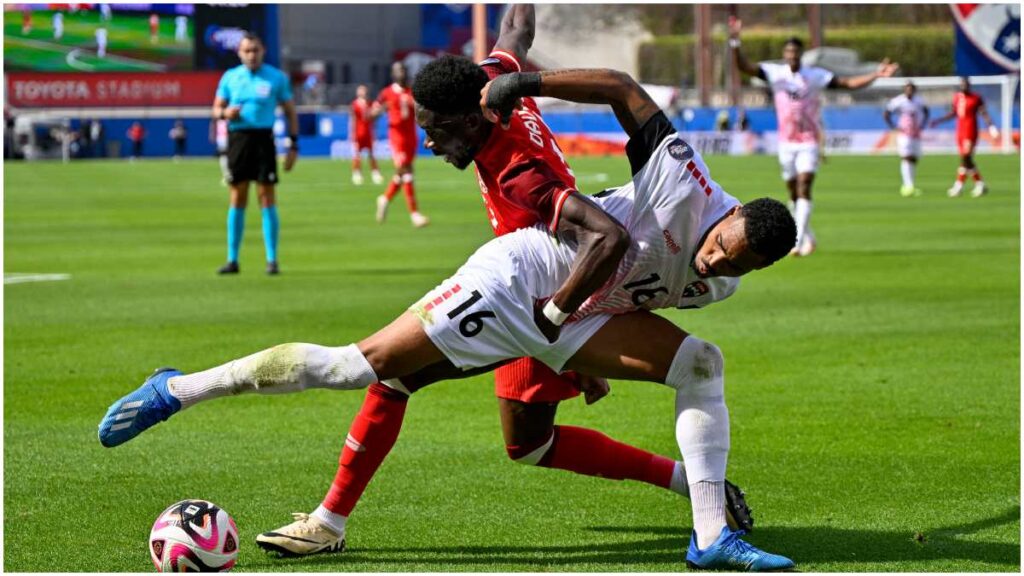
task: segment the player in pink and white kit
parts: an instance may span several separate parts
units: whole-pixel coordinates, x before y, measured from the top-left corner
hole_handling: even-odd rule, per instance
[[[918,196],[922,194],[921,190],[915,186],[915,174],[917,161],[921,154],[921,131],[928,122],[929,110],[922,99],[916,95],[916,87],[912,81],[908,81],[905,85],[903,94],[890,100],[883,114],[886,123],[892,130],[898,130],[897,147],[901,160],[901,168],[902,184],[900,192],[903,197]],[[892,118],[895,113],[897,118],[895,124]]]
[[[772,92],[778,120],[778,152],[783,178],[788,188],[797,226],[797,241],[791,255],[807,256],[815,250],[815,240],[809,224],[812,207],[811,191],[820,153],[820,142],[823,132],[820,120],[821,106],[820,93],[827,88],[859,89],[869,85],[878,78],[892,76],[899,67],[885,59],[874,73],[842,78],[823,68],[802,65],[803,42],[796,36],[787,40],[783,52],[784,64],[765,63],[753,64],[744,57],[740,49],[741,20],[730,17],[729,24],[730,37],[729,42],[735,64],[743,73],[760,78],[768,83]]]

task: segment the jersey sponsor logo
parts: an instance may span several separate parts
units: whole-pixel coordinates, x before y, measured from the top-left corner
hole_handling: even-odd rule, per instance
[[[694,153],[692,147],[681,139],[678,138],[669,144],[667,148],[670,156],[680,161],[688,161],[693,157]]]
[[[683,298],[696,298],[704,295],[708,293],[709,289],[708,285],[702,281],[696,281],[686,286],[683,291]]]
[[[952,11],[961,30],[974,46],[993,62],[1011,71],[1020,70],[1020,50],[1021,46],[1020,11],[1020,4],[954,4]]]
[[[673,254],[678,254],[681,250],[681,248],[674,239],[671,234],[668,230],[663,230],[663,235],[667,247],[671,252]]]

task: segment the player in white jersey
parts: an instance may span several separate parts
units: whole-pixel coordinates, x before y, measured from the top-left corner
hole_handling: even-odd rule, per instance
[[[890,100],[884,109],[883,118],[891,130],[898,130],[897,141],[897,148],[901,161],[902,184],[900,192],[903,197],[918,196],[923,193],[915,184],[916,164],[921,155],[921,132],[928,121],[930,111],[922,99],[916,95],[916,87],[912,81],[907,81],[902,94]],[[893,115],[897,117],[893,122]]]
[[[630,139],[626,149],[634,176],[631,182],[591,200],[574,192],[563,202],[553,231],[540,227],[523,229],[494,239],[478,250],[461,269],[387,327],[356,345],[333,348],[307,344],[285,344],[200,373],[185,375],[175,370],[161,371],[112,406],[100,425],[100,441],[115,447],[182,409],[204,400],[245,392],[282,393],[312,388],[359,389],[378,381],[407,393],[441,377],[467,376],[523,356],[535,356],[553,369],[664,383],[676,390],[676,435],[684,460],[693,505],[694,527],[686,562],[696,568],[762,570],[791,568],[791,560],[764,552],[739,539],[744,532],[730,530],[725,523],[723,485],[729,445],[728,413],[724,400],[723,356],[717,347],[687,333],[646,309],[701,306],[733,294],[740,275],[771,265],[786,254],[795,240],[796,226],[783,204],[765,197],[742,206],[713,181],[703,160],[682,138],[648,95],[627,75],[612,72],[576,70],[514,75],[539,90],[535,95],[611,104]],[[426,134],[431,141],[440,137],[439,127]],[[500,77],[484,88],[501,87]]]
[[[877,78],[892,76],[898,68],[898,64],[890,64],[886,58],[874,73],[848,77],[840,77],[825,69],[801,64],[804,43],[794,36],[785,43],[783,53],[784,64],[763,63],[755,64],[748,61],[741,52],[740,32],[743,25],[739,19],[729,18],[730,44],[735,65],[743,73],[760,78],[768,83],[772,92],[778,120],[778,150],[783,179],[787,185],[797,225],[797,242],[793,249],[793,255],[805,256],[811,254],[816,247],[814,235],[810,228],[812,205],[811,191],[821,150],[819,143],[823,136],[821,121],[821,91],[828,88],[858,89],[868,86]]]
[[[64,32],[64,16],[62,12],[56,11],[52,17],[52,27],[54,40],[60,41],[62,39]]]

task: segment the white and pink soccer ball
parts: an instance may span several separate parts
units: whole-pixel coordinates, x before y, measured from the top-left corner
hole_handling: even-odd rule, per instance
[[[149,540],[149,549],[152,561],[159,572],[203,572],[230,571],[235,564],[238,552],[238,532],[234,521],[227,512],[210,502],[203,500],[184,500],[170,506],[160,514],[153,526]]]

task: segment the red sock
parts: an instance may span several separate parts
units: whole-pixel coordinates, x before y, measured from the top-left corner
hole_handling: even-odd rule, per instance
[[[372,170],[377,171],[378,167],[377,162],[375,158],[371,156],[370,159],[370,165]]]
[[[982,181],[982,177],[979,171],[976,168],[972,170],[973,174],[974,182],[978,182]]]
[[[361,168],[361,157],[357,155],[353,160],[353,165],[352,163],[353,171],[354,171],[358,172]]]
[[[375,382],[369,389],[363,404],[352,424],[339,460],[339,467],[331,487],[323,501],[323,506],[334,513],[349,516],[372,477],[397,440],[404,417],[408,396]]]
[[[958,170],[956,182],[963,183],[966,179],[967,174],[967,170],[966,169],[961,167]]]
[[[626,479],[637,480],[665,488],[670,486],[675,462],[671,459],[645,451],[617,441],[595,430],[569,426],[555,426],[552,446],[538,464],[540,466],[568,470],[576,473],[619,480]]]
[[[403,184],[404,191],[408,208],[410,213],[417,212],[417,204],[414,191],[413,182],[410,181]]]
[[[388,201],[391,201],[396,194],[398,190],[399,186],[399,182],[392,180],[389,184],[384,194]]]

